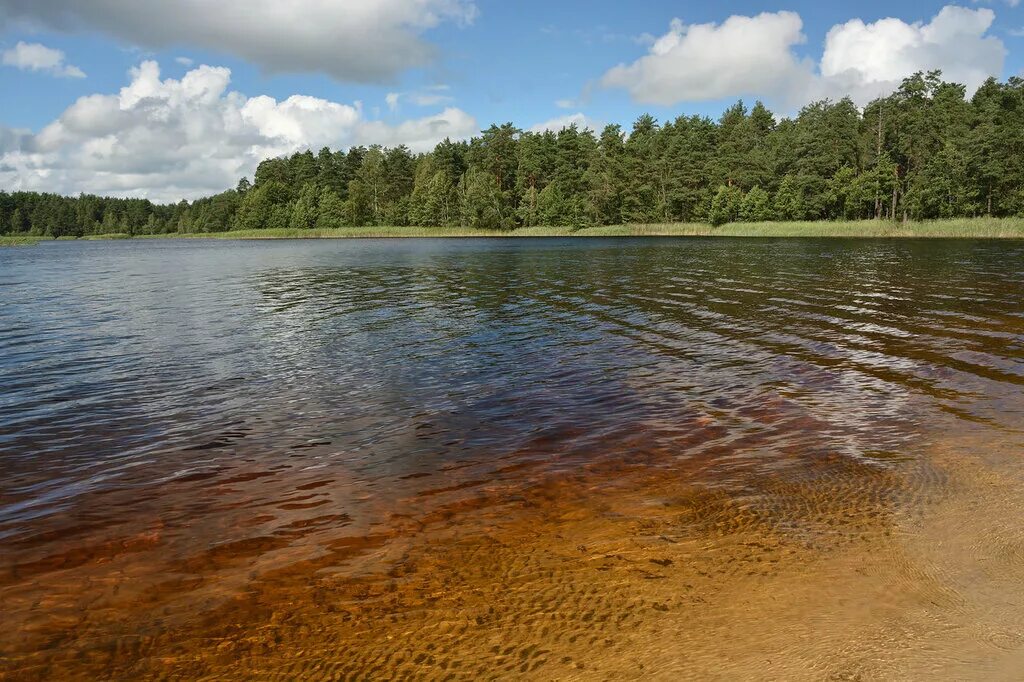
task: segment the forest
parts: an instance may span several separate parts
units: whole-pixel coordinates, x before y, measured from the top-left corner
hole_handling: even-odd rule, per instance
[[[663,123],[643,114],[628,132],[613,124],[598,133],[571,126],[557,132],[524,132],[510,123],[494,125],[469,141],[444,140],[430,153],[413,154],[405,146],[309,150],[260,162],[253,179],[242,178],[234,189],[190,202],[161,205],[146,200],[0,191],[0,234],[61,237],[119,233],[136,234],[197,233],[284,227],[304,229],[355,226],[460,226],[499,230],[542,225],[577,227],[638,223],[834,220],[876,219],[899,221],[982,216],[1024,216],[1024,79],[989,80],[968,100],[964,86],[943,81],[938,71],[909,76],[895,92],[860,109],[850,99],[817,101],[781,121],[760,102],[749,108],[739,101],[716,121],[704,116],[683,116]]]

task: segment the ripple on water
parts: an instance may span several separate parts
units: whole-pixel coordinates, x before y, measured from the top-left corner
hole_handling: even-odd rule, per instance
[[[1000,676],[1023,663],[1016,586],[1023,575],[1019,454],[1022,418],[1024,246],[1018,242],[690,240],[359,241],[298,243],[64,243],[0,253],[0,456],[5,474],[0,487],[0,673],[13,678],[233,678],[500,677],[571,678]]]

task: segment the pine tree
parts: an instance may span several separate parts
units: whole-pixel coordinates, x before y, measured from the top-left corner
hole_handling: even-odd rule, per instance
[[[519,208],[523,209],[522,202],[527,201],[528,205],[520,215],[532,215],[536,209],[536,199],[542,189],[555,178],[558,150],[558,142],[555,133],[548,131],[540,133],[527,132],[520,137],[517,149],[518,159],[516,174],[516,194]]]
[[[346,224],[354,226],[362,226],[374,224],[375,217],[373,195],[371,191],[359,177],[349,182],[348,191],[348,198],[345,204]]]
[[[305,151],[292,155],[288,162],[290,184],[295,187],[300,189],[311,183],[315,183],[318,173],[317,160],[310,149]]]
[[[739,220],[744,196],[737,186],[721,185],[713,198],[709,215],[709,222],[715,226]]]
[[[617,125],[609,125],[602,132],[585,176],[587,195],[585,209],[590,223],[604,225],[621,223],[621,199],[624,183],[624,144],[622,128]]]
[[[654,157],[655,141],[660,129],[656,120],[652,116],[644,114],[634,124],[632,132],[625,144],[624,162],[625,184],[622,194],[621,216],[624,221],[632,223],[649,223],[657,221],[660,217],[658,192],[659,184],[649,161]]]
[[[30,229],[31,225],[23,210],[19,207],[14,209],[11,219],[11,231],[15,234],[20,234],[27,233]]]
[[[739,210],[739,220],[747,222],[763,222],[771,220],[773,213],[771,198],[767,191],[758,186],[754,186],[743,198]]]
[[[852,217],[856,209],[854,197],[858,175],[856,170],[849,166],[844,166],[827,182],[827,197],[826,201],[828,215],[847,219]]]
[[[951,141],[938,153],[928,161],[918,174],[908,194],[908,204],[913,217],[922,219],[949,218],[961,215],[966,211],[977,212],[978,207],[971,201],[966,157]]]
[[[539,224],[551,226],[564,226],[570,224],[569,212],[564,198],[556,183],[551,183],[539,193],[537,201],[537,212],[540,220]]]
[[[288,227],[294,208],[294,202],[288,202],[290,203],[274,205],[271,209],[267,227],[273,229],[279,229]]]
[[[429,221],[427,225],[446,226],[452,225],[455,221],[457,214],[456,208],[457,202],[455,187],[451,181],[447,172],[440,170],[433,175],[427,188],[426,198],[424,208]]]
[[[361,165],[349,187],[350,200],[352,208],[352,225],[380,225],[384,223],[385,210],[387,201],[387,177],[384,148],[375,144],[368,149]]]
[[[335,192],[329,188],[325,187],[321,191],[318,204],[318,214],[316,223],[316,227],[320,229],[337,229],[345,226],[345,217],[346,213],[345,204]]]
[[[471,167],[462,178],[459,189],[461,219],[464,226],[481,229],[503,229],[511,227],[511,216],[504,213],[507,209],[503,193],[496,184],[493,174],[484,170]]]
[[[241,202],[236,215],[235,222],[237,229],[244,230],[264,229],[270,226],[271,216],[274,206],[272,199],[275,194],[276,181],[268,181],[255,189],[248,191]],[[191,231],[190,228],[183,229],[181,224],[178,231]]]
[[[599,135],[572,125],[558,132],[522,132],[510,124],[492,126],[470,141],[443,141],[427,154],[414,154],[404,146],[310,150],[260,162],[251,182],[243,177],[233,189],[193,201],[161,206],[142,200],[0,191],[0,231],[58,235],[156,231],[209,232],[237,229],[389,224],[464,225],[497,229],[548,224],[575,227],[626,222],[841,219],[919,219],[983,215],[1024,217],[1024,79],[987,80],[968,101],[964,86],[943,81],[937,72],[912,74],[890,95],[871,102],[862,112],[849,100],[811,102],[794,118],[777,119],[759,102],[748,110],[742,102],[727,109],[718,121],[702,116],[680,116],[662,124],[649,114],[637,118],[628,137],[618,126],[609,126]]]
[[[292,210],[289,226],[294,229],[311,229],[316,226],[319,216],[319,209],[318,204],[321,190],[311,183],[304,186],[300,192]]]
[[[774,198],[773,206],[776,220],[789,221],[802,220],[804,216],[803,196],[793,176],[787,175],[783,180]]]
[[[384,212],[384,224],[390,226],[399,227],[408,226],[410,223],[410,202],[408,196],[402,196],[387,203]]]
[[[517,217],[521,226],[526,227],[533,227],[542,224],[540,205],[540,193],[535,186],[530,186],[525,193],[520,199],[517,211]]]

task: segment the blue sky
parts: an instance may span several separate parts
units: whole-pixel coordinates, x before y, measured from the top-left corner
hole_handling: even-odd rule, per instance
[[[682,113],[718,114],[737,98],[766,100],[777,112],[792,113],[812,98],[850,95],[863,104],[913,70],[940,67],[973,89],[987,74],[1004,78],[1024,71],[1024,9],[1018,1],[825,3],[796,0],[785,2],[563,2],[475,0],[227,0],[96,0],[0,0],[0,88],[5,94],[0,114],[0,189],[50,189],[72,194],[80,190],[166,199],[198,196],[234,184],[230,177],[249,173],[261,154],[288,153],[304,146],[407,143],[415,149],[428,149],[438,136],[462,137],[493,122],[511,121],[524,129],[576,120],[594,125],[630,122],[644,111],[663,119]]]

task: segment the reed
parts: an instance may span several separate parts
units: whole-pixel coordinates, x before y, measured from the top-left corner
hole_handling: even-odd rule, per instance
[[[0,235],[0,247],[23,246],[32,246],[45,239],[44,237],[25,236],[21,235],[9,236]]]
[[[873,220],[857,221],[781,222],[753,223],[733,223],[715,229],[713,233],[724,236],[765,237],[817,237],[864,238],[1024,238],[1024,218],[975,218],[971,219],[954,219],[905,223]]]
[[[214,233],[179,233],[137,236],[133,238],[218,239],[255,240],[262,239],[418,238],[594,237],[745,237],[778,238],[802,237],[817,238],[939,238],[1024,239],[1024,218],[971,218],[902,223],[876,220],[847,221],[732,223],[716,227],[699,223],[634,224],[576,228],[560,226],[525,227],[507,231],[457,227],[410,227],[382,226],[321,229],[278,228]],[[0,236],[0,246],[34,244],[46,238],[22,236]],[[82,239],[132,239],[132,235],[118,233],[86,236]]]
[[[524,227],[509,231],[475,229],[463,227],[395,227],[383,226],[309,230],[285,228],[217,233],[157,235],[171,237],[238,239],[392,238],[409,237],[660,237],[788,237],[853,238],[1024,238],[1024,218],[976,218],[904,223],[884,221],[843,221],[732,223],[718,227],[697,223],[633,224],[591,227],[579,229],[557,226]]]

